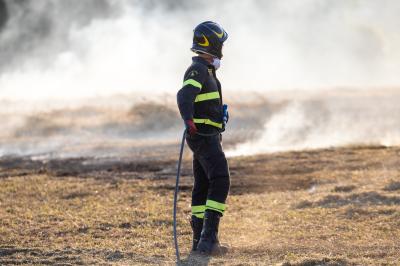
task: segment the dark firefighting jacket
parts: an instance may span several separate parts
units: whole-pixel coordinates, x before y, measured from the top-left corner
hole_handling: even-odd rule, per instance
[[[209,133],[220,132],[224,130],[223,125],[223,117],[221,84],[220,83],[216,76],[215,68],[204,59],[198,56],[192,58],[193,61],[191,66],[185,72],[183,85],[177,94],[177,101],[180,113],[183,120],[193,120],[200,133]]]

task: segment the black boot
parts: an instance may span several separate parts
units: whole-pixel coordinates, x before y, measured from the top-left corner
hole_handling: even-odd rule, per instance
[[[197,216],[192,215],[191,220],[191,225],[193,233],[193,242],[192,251],[196,251],[197,249],[198,242],[199,242],[203,226],[203,223],[204,219],[196,217]]]
[[[202,229],[200,240],[197,247],[197,251],[203,254],[208,255],[219,255],[223,254],[227,252],[227,247],[221,246],[218,239],[218,231],[219,223],[221,215],[219,212],[212,211],[210,210],[206,210],[204,220],[203,231]]]

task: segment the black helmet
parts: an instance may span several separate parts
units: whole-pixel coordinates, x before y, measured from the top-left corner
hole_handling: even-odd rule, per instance
[[[193,44],[191,49],[193,52],[197,52],[209,54],[218,57],[220,60],[222,57],[222,49],[223,43],[228,37],[228,35],[222,27],[216,23],[211,21],[207,21],[198,25],[194,30]]]

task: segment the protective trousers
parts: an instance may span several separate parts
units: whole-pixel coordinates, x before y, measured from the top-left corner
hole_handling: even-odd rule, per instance
[[[205,210],[209,209],[223,214],[225,210],[225,202],[228,195],[230,184],[230,177],[228,164],[224,153],[222,149],[221,140],[221,135],[220,134],[213,136],[188,136],[186,139],[188,145],[193,153],[193,162],[194,184],[192,194],[192,215],[203,219]]]

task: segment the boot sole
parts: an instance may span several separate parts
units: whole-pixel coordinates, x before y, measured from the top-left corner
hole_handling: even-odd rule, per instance
[[[193,254],[205,256],[222,256],[228,253],[229,249],[227,247],[223,246],[223,247],[214,248],[211,252],[207,251],[201,251],[197,250],[195,251],[191,251],[191,254]]]

